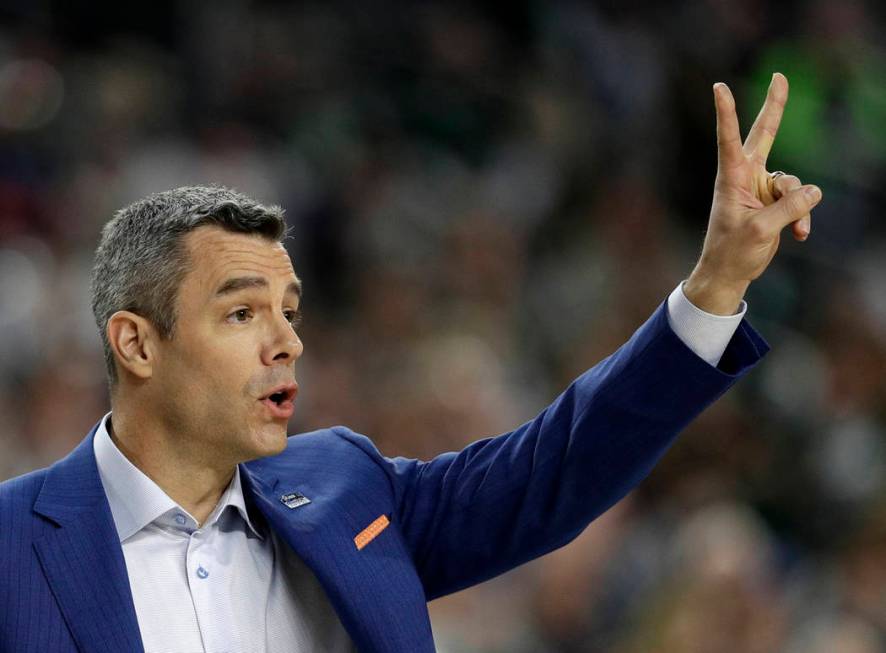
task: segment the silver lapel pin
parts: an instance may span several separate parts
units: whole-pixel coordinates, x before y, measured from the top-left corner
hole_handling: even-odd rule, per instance
[[[280,500],[287,508],[294,509],[310,503],[312,501],[300,493],[296,492],[285,494],[280,497]]]

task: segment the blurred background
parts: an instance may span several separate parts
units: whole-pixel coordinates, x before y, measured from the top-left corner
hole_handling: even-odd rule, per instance
[[[33,0],[0,7],[0,481],[50,463],[70,451],[108,408],[100,343],[89,308],[89,273],[100,228],[115,210],[151,192],[188,184],[217,182],[287,208],[290,253],[306,288],[300,401],[292,432],[341,423],[370,436],[385,453],[427,458],[513,427],[536,414],[576,375],[617,348],[691,271],[703,241],[716,163],[712,83],[725,80],[735,92],[744,131],[757,113],[773,70],[787,74],[792,93],[768,169],[784,169],[824,188],[806,244],[785,236],[775,262],[749,292],[749,319],[774,347],[764,363],[689,428],[646,482],[565,549],[480,586],[430,604],[440,652],[874,652],[886,650],[886,226],[886,62],[884,5],[872,2],[687,2],[343,3],[217,2],[73,3]]]

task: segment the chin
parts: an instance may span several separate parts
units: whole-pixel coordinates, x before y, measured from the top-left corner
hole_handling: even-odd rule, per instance
[[[287,445],[287,430],[288,424],[271,423],[263,425],[254,434],[252,452],[252,458],[262,458],[276,455],[283,452]]]

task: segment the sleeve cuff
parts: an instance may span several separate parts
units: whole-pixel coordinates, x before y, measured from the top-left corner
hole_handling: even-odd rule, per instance
[[[738,313],[728,316],[710,314],[700,309],[690,302],[683,292],[684,280],[674,290],[667,299],[667,316],[670,327],[680,339],[685,344],[697,355],[712,366],[716,367],[733,337],[747,310],[746,301],[741,302]]]

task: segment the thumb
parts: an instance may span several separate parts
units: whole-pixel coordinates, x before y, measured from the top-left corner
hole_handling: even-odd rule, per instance
[[[810,213],[811,209],[819,203],[822,197],[821,190],[812,184],[793,189],[785,194],[776,202],[768,206],[764,211],[769,219],[778,224],[780,229],[802,218]]]

